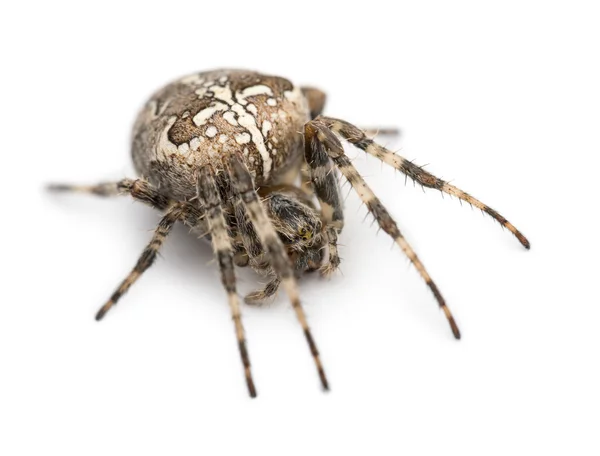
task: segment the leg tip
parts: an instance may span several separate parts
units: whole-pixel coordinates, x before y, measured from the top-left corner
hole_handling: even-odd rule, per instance
[[[457,340],[460,340],[461,336],[460,331],[449,309],[445,304],[446,303],[441,303],[441,307],[446,317],[451,328],[452,332],[454,336]]]
[[[530,247],[531,245],[528,239],[519,232],[515,234],[520,243],[528,250],[530,250]]]
[[[96,314],[95,316],[95,320],[98,321],[102,320],[112,305],[110,302],[106,304],[101,308],[99,310]]]
[[[253,399],[257,397],[257,392],[254,384],[251,378],[250,378],[248,379],[247,380],[247,384],[249,396]]]
[[[62,192],[67,191],[71,188],[69,186],[61,184],[55,184],[51,183],[45,185],[45,190],[49,192]]]
[[[459,329],[454,320],[452,319],[450,322],[452,332],[456,340],[460,340],[461,338],[461,334]]]
[[[328,392],[330,390],[328,381],[325,375],[324,371],[320,370],[319,375],[321,382],[322,389],[324,392]]]

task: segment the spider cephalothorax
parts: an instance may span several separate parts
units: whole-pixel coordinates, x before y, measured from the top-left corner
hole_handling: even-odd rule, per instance
[[[166,237],[176,222],[181,222],[211,242],[217,258],[232,314],[249,392],[252,397],[256,396],[241,318],[233,265],[251,267],[270,279],[265,287],[246,296],[246,303],[260,303],[283,286],[291,301],[315,362],[323,388],[329,388],[319,354],[300,302],[296,281],[303,273],[318,270],[329,276],[340,264],[336,243],[343,227],[343,213],[339,190],[339,174],[351,184],[379,225],[400,246],[431,290],[444,313],[456,338],[460,338],[459,330],[439,290],[387,211],[346,156],[338,136],[397,169],[423,186],[456,196],[487,213],[514,234],[525,247],[529,248],[529,241],[500,214],[471,196],[374,142],[360,129],[342,120],[321,116],[326,96],[318,89],[297,87],[285,78],[238,70],[218,70],[187,76],[169,84],[154,94],[141,111],[134,125],[132,147],[133,160],[136,170],[143,178],[89,186],[53,185],[50,189],[82,191],[103,196],[126,194],[164,213],[152,239],[131,272],[96,315],[99,321],[153,262]]]

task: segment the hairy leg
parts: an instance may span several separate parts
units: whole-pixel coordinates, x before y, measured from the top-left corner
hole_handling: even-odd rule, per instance
[[[150,242],[145,249],[130,273],[109,299],[96,314],[96,320],[101,320],[104,316],[119,300],[148,268],[152,265],[156,258],[158,252],[176,222],[185,217],[185,207],[181,204],[177,203],[168,210],[159,223]]]
[[[252,305],[257,306],[263,304],[265,300],[271,297],[276,293],[279,288],[281,281],[277,278],[272,278],[262,289],[256,290],[252,292],[245,296],[245,301],[248,305]]]
[[[300,173],[300,187],[305,193],[310,195],[314,194],[314,190],[312,186],[311,179],[311,175],[309,165],[305,162],[301,164]]]
[[[325,92],[313,87],[302,87],[301,90],[308,102],[311,119],[315,119],[323,113],[325,106],[327,97]],[[398,128],[390,127],[368,127],[362,129],[367,135],[372,136],[382,135],[389,136],[397,136],[401,133]]]
[[[135,200],[140,201],[158,210],[163,211],[173,202],[167,197],[163,195],[149,183],[142,179],[124,179],[117,182],[106,182],[93,185],[85,185],[51,184],[47,186],[48,190],[54,192],[69,192],[86,193],[104,197],[123,195],[131,195]]]
[[[326,100],[326,94],[319,89],[312,87],[302,87],[301,90],[308,102],[311,119],[313,119],[322,114],[325,106]]]
[[[328,246],[328,257],[327,261],[322,264],[320,268],[321,274],[326,278],[331,276],[339,268],[341,261],[339,254],[338,247],[338,237],[339,231],[335,227],[331,225],[325,228],[324,236],[326,237]]]
[[[247,213],[247,211],[241,196],[236,194],[234,197],[233,204],[237,230],[246,256],[251,267],[256,270],[263,271],[268,274],[271,269],[268,261],[265,259],[264,250],[252,223]]]
[[[143,179],[124,179],[117,182],[108,182],[90,185],[49,184],[46,188],[52,192],[72,192],[88,194],[104,197],[109,197],[123,195],[129,195],[134,199],[162,212],[174,204],[175,202],[159,192],[152,184]],[[183,214],[184,218],[180,220],[190,227],[195,227],[203,216],[203,212],[194,205],[187,203],[178,203],[185,207]]]
[[[322,264],[323,258],[323,251],[320,249],[309,249],[301,252],[296,251],[291,253],[291,260],[293,264],[295,276],[299,279],[305,273],[319,270]],[[281,281],[269,266],[266,276],[267,275],[271,280],[266,284],[264,288],[255,291],[249,294],[245,298],[245,302],[250,305],[261,305],[264,301],[272,296],[278,291]]]
[[[460,189],[440,179],[402,157],[379,145],[367,137],[360,129],[345,121],[328,117],[320,117],[319,120],[329,127],[333,132],[337,133],[352,144],[395,168],[425,187],[436,189],[448,194],[453,195],[485,212],[514,234],[521,244],[528,249],[530,248],[530,241],[506,219],[496,211]]]
[[[284,246],[272,225],[261,204],[250,174],[241,157],[234,153],[227,157],[226,163],[231,180],[234,192],[242,201],[248,215],[249,220],[252,224],[266,253],[272,268],[281,281],[290,299],[298,320],[302,327],[320,377],[321,383],[324,389],[328,390],[328,384],[316,345],[313,338],[302,306],[299,297],[298,289],[291,264]]]
[[[316,217],[318,210],[310,195],[298,187],[287,185],[279,185],[270,187],[262,187],[257,190],[263,207],[273,226],[286,248],[286,252],[292,263],[297,280],[306,272],[316,270],[321,266],[323,257],[320,222],[314,227],[310,238],[313,243],[309,246],[300,246],[296,243],[301,240],[292,237],[298,234],[290,228],[289,221],[298,216],[301,212],[286,221],[285,217],[291,215],[303,205],[313,210]],[[266,276],[269,280],[266,286],[247,295],[245,299],[246,303],[253,305],[260,305],[277,292],[281,281],[269,263],[261,244],[244,207],[243,201],[239,195],[234,195],[234,203],[238,232],[247,252],[252,252],[247,257],[251,267],[260,274]],[[292,200],[296,204],[289,205]]]
[[[361,130],[368,136],[400,136],[401,132],[400,129],[393,127],[361,127]]]
[[[321,207],[321,213],[325,227],[324,232],[328,242],[329,260],[323,265],[321,270],[324,275],[329,276],[339,267],[340,261],[337,248],[338,235],[343,228],[343,210],[339,187],[339,183],[334,166],[322,142],[317,138],[317,129],[313,128],[311,121],[305,127],[305,160],[309,169],[312,186]]]
[[[153,238],[142,254],[134,268],[103,307],[97,312],[96,319],[100,320],[119,300],[146,270],[152,265],[161,246],[175,223],[179,220],[194,229],[204,217],[205,210],[210,211],[208,221],[212,242],[219,261],[223,283],[227,291],[240,351],[250,397],[256,397],[256,390],[253,382],[241,318],[238,298],[235,291],[235,279],[233,271],[231,245],[220,205],[213,205],[215,194],[218,202],[218,194],[212,180],[203,178],[204,187],[199,187],[199,196],[206,205],[201,210],[189,202],[174,203],[155,189],[151,184],[142,179],[124,179],[117,182],[102,183],[95,185],[74,185],[54,184],[48,185],[48,190],[56,192],[72,192],[87,193],[105,197],[121,195],[128,195],[158,210],[167,212],[156,229]]]
[[[318,119],[308,123],[306,127],[310,135],[320,143],[322,148],[329,156],[360,197],[381,228],[393,238],[415,267],[432,292],[449,323],[455,338],[460,339],[460,332],[450,311],[436,285],[412,248],[401,233],[391,216],[360,175],[347,157],[339,140],[326,124]]]
[[[222,208],[222,202],[215,181],[214,173],[209,166],[205,166],[199,170],[198,181],[198,196],[205,210],[213,248],[217,257],[220,269],[222,282],[227,292],[229,305],[234,323],[238,346],[244,370],[247,385],[250,396],[254,398],[257,394],[252,377],[249,358],[241,317],[239,300],[236,290],[236,282],[233,263],[233,249]]]

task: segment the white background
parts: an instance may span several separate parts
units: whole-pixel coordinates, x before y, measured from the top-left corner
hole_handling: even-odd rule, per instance
[[[599,15],[594,2],[502,1],[406,2],[303,2],[165,1],[151,3],[24,2],[5,4],[0,15],[2,162],[2,299],[0,303],[0,453],[4,455],[198,455],[309,455],[346,454],[465,455],[598,454],[600,309],[597,291],[599,246],[596,223],[600,112]],[[528,252],[489,218],[435,192],[404,185],[404,178],[349,147],[347,151],[391,212],[443,292],[464,334],[455,342],[431,294],[397,247],[373,225],[353,193],[346,199],[346,228],[341,237],[342,273],[327,281],[312,276],[300,282],[303,300],[331,382],[331,393],[322,394],[303,336],[283,294],[267,309],[242,309],[259,398],[248,399],[225,296],[208,246],[177,228],[156,263],[101,324],[93,320],[94,313],[135,263],[159,217],[154,211],[126,199],[102,200],[84,196],[51,197],[42,191],[45,181],[93,182],[133,175],[127,142],[135,112],[153,90],[178,75],[217,67],[241,67],[283,75],[298,83],[316,85],[330,93],[327,113],[363,125],[400,126],[402,138],[381,140],[499,210],[529,237],[533,248]],[[238,287],[243,294],[256,287],[257,276],[241,270]]]

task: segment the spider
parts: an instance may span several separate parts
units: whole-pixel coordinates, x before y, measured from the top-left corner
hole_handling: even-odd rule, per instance
[[[438,288],[386,209],[357,171],[345,153],[339,137],[393,167],[423,186],[455,196],[488,214],[515,235],[522,245],[529,249],[529,241],[504,217],[472,196],[371,140],[364,131],[343,120],[322,116],[326,95],[316,88],[294,86],[288,79],[242,70],[217,70],[193,74],[172,82],[156,92],[140,111],[133,128],[132,155],[134,166],[140,178],[88,186],[50,185],[49,190],[82,192],[102,196],[127,195],[164,213],[150,241],[132,270],[95,316],[98,321],[106,314],[153,263],[161,246],[177,221],[185,224],[197,235],[210,241],[216,255],[232,316],[249,395],[256,398],[236,286],[234,266],[249,266],[269,279],[266,286],[245,296],[248,304],[259,304],[283,286],[303,330],[324,391],[329,388],[322,362],[300,301],[297,280],[305,273],[318,270],[325,276],[332,274],[340,264],[337,242],[344,223],[339,187],[339,174],[349,182],[380,226],[401,248],[428,286],[445,315],[455,338],[460,339],[459,329]],[[296,185],[299,175],[301,186]]]

